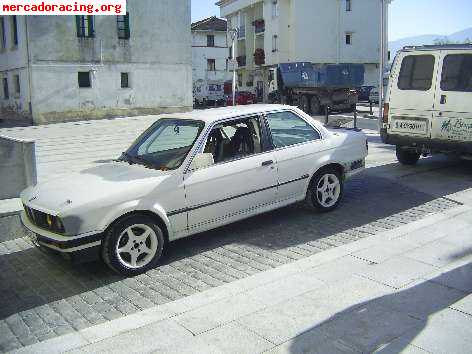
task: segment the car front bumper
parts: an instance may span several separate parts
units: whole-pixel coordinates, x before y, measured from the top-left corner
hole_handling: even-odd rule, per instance
[[[21,211],[20,218],[23,226],[34,234],[32,241],[34,244],[48,248],[57,252],[71,254],[80,252],[83,253],[86,249],[95,252],[102,242],[102,233],[90,233],[82,235],[72,236],[66,236],[54,233],[40,228],[32,223],[29,219],[25,211]]]

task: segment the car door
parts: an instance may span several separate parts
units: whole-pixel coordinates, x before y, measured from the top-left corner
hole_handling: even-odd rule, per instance
[[[283,111],[265,114],[265,119],[270,130],[278,172],[278,203],[288,203],[295,200],[299,200],[304,198],[309,177],[311,172],[320,164],[319,160],[325,150],[329,148],[327,141],[323,139],[320,133],[310,124],[306,122],[303,118],[291,111]]]
[[[389,110],[390,122],[387,133],[418,138],[430,138],[431,130],[431,123],[437,75],[437,70],[439,63],[439,54],[435,52],[418,52],[414,53],[406,52],[398,56],[393,71],[393,77],[397,79],[392,82],[389,93]]]
[[[214,156],[215,163],[209,167],[186,173],[184,181],[188,214],[188,223],[189,233],[194,233],[206,230],[232,222],[270,209],[276,200],[277,188],[277,176],[276,161],[273,152],[268,149],[265,140],[265,130],[261,130],[261,118],[256,116],[240,119],[228,120],[214,127],[208,136],[203,152],[211,152]],[[238,154],[237,138],[245,133],[240,133],[252,125],[254,129],[249,132],[254,140],[254,149]],[[217,148],[211,148],[213,136],[225,135]],[[218,134],[213,133],[218,130]]]
[[[453,141],[458,142],[472,142],[472,51],[466,51],[454,50],[454,51],[441,51],[441,73],[434,103],[434,117],[432,127],[432,139]]]

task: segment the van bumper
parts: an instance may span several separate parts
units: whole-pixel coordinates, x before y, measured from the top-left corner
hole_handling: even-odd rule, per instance
[[[472,146],[471,142],[460,142],[448,141],[433,139],[417,138],[413,137],[403,136],[392,134],[388,134],[386,129],[382,128],[380,131],[381,139],[383,143],[392,145],[416,147],[423,148],[433,151],[431,152],[446,153],[472,154]]]

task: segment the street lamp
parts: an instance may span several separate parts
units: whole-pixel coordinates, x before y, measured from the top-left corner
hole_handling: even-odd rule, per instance
[[[232,92],[232,101],[234,107],[236,104],[235,98],[236,86],[236,66],[235,47],[235,43],[238,33],[238,29],[234,28],[229,30],[229,33],[231,37],[232,43],[232,55],[233,71]]]

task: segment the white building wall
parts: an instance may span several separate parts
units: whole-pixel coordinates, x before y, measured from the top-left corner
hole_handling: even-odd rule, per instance
[[[18,45],[14,46],[12,26],[11,23],[12,16],[3,16],[5,25],[6,48],[0,48],[0,117],[8,117],[12,118],[21,117],[30,117],[29,100],[29,86],[28,63],[27,53],[26,30],[25,16],[17,16]],[[8,79],[9,99],[4,99],[3,81],[4,77]],[[20,79],[20,93],[15,93],[15,75],[19,75]]]
[[[190,14],[190,0],[128,0],[127,9],[130,15],[130,32],[132,37],[128,40],[118,39],[116,17],[112,16],[95,16],[95,38],[77,38],[75,17],[71,16],[47,16],[27,17],[29,50],[31,59],[31,104],[35,123],[47,123],[72,120],[91,119],[121,115],[149,114],[192,109],[192,86]],[[78,88],[78,71],[90,71],[92,75],[92,88]],[[121,88],[120,79],[121,72],[129,73],[130,88]]]
[[[308,61],[314,63],[360,63],[365,64],[366,73],[365,78],[365,85],[376,85],[378,81],[378,66],[380,54],[380,0],[352,0],[352,11],[346,11],[346,0],[278,0],[278,17],[273,16],[274,0],[231,0],[221,2],[220,6],[221,16],[231,18],[242,12],[247,13],[250,17],[258,6],[263,6],[263,11],[265,23],[264,46],[266,60],[265,67],[275,65],[282,62]],[[254,67],[249,65],[239,70],[243,76],[249,75],[248,71],[253,71]],[[272,53],[273,35],[277,35],[278,50]],[[346,45],[345,40],[346,32],[352,33],[352,45]],[[253,31],[253,26],[246,27],[246,32]]]
[[[198,81],[206,81],[210,80],[219,81],[231,80],[231,75],[227,70],[226,62],[229,55],[229,49],[227,43],[226,32],[216,31],[193,31],[192,36],[192,64],[193,80],[194,84]],[[215,71],[213,72],[207,70],[207,59],[215,59]],[[215,47],[207,47],[207,35],[214,35],[215,39]]]

